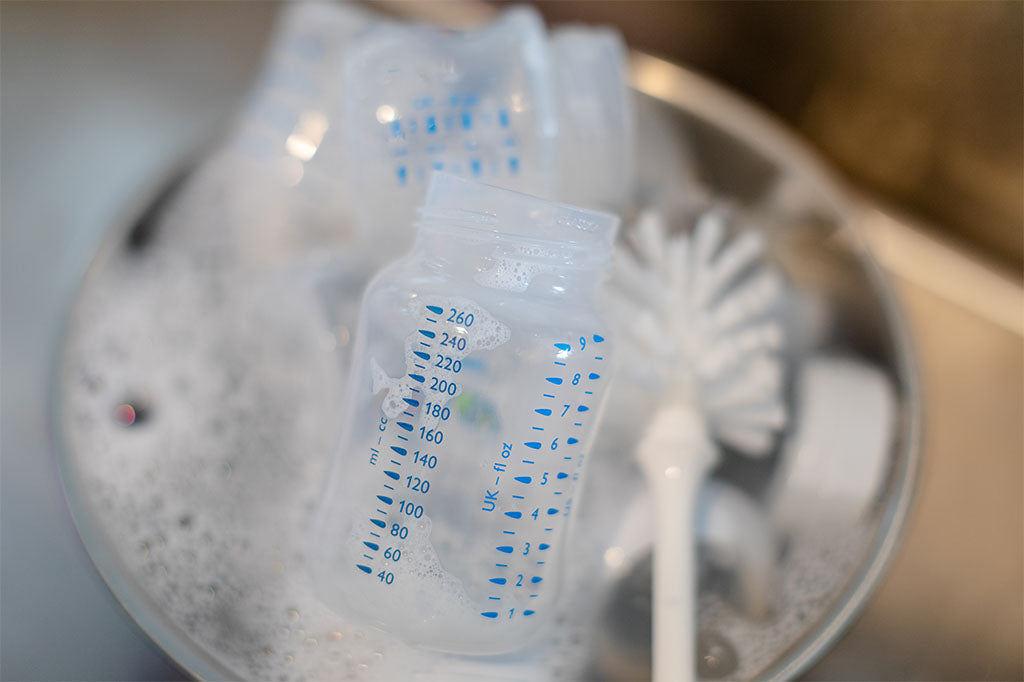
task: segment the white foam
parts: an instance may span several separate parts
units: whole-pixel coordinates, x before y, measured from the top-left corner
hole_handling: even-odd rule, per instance
[[[60,383],[61,424],[72,485],[101,533],[85,539],[115,556],[115,593],[127,582],[146,596],[146,605],[185,635],[194,646],[242,679],[443,679],[495,677],[503,680],[584,677],[611,571],[603,562],[615,518],[643,488],[623,453],[638,425],[615,419],[594,452],[566,552],[566,575],[551,624],[526,651],[502,657],[463,658],[412,647],[374,628],[352,624],[323,605],[312,591],[306,572],[305,540],[337,435],[333,426],[340,409],[339,355],[348,351],[344,339],[325,345],[321,312],[305,281],[253,263],[245,254],[265,251],[260,243],[240,244],[219,234],[216,185],[192,184],[161,222],[153,245],[135,255],[117,249],[97,264],[83,286],[67,339]],[[738,679],[752,676],[819,618],[870,538],[835,538],[835,546],[805,545],[797,538],[780,575],[776,620],[768,626],[744,621],[716,592],[702,595],[700,623],[730,639],[739,653]],[[149,401],[145,421],[126,428],[112,420],[112,410],[125,399]],[[463,596],[430,559],[427,546],[417,570],[433,577],[457,605]],[[482,348],[507,340],[508,330],[496,324],[478,338]]]
[[[496,256],[493,267],[475,274],[474,280],[481,285],[496,289],[519,293],[527,290],[537,274],[552,272],[556,269],[549,263],[539,262],[530,258],[540,256],[552,257],[535,247],[531,248],[538,253],[528,252],[522,253],[525,249],[521,247],[517,250],[522,257],[503,255]]]
[[[373,394],[386,391],[382,404],[382,409],[389,420],[399,416],[406,407],[402,400],[415,397],[415,389],[418,384],[410,375],[418,373],[417,364],[421,361],[414,355],[421,337],[415,330],[405,338],[405,373],[398,377],[390,377],[374,357],[370,358]],[[464,349],[448,348],[445,354],[454,359],[461,360],[475,351],[493,349],[507,342],[511,334],[508,326],[498,321],[473,301],[459,297],[448,297],[440,301],[444,308],[452,307],[474,316],[472,332],[462,327],[462,338],[467,339]],[[421,422],[429,428],[436,425],[438,418],[424,414]],[[461,385],[457,385],[456,390],[447,400],[462,394]],[[427,326],[426,314],[418,322],[419,326]]]

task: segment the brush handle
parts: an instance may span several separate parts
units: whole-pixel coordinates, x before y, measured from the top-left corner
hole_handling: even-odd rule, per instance
[[[693,538],[694,494],[691,482],[683,479],[672,480],[663,477],[658,486],[660,490],[656,493],[658,513],[653,569],[653,681],[658,682],[682,682],[696,679],[695,655],[696,607],[696,552]]]
[[[694,531],[694,518],[698,491],[702,481],[717,459],[717,453],[709,440],[703,418],[692,409],[684,406],[670,406],[659,411],[638,448],[638,455],[655,499],[657,514],[654,552],[652,598],[653,622],[653,678],[655,682],[682,682],[696,679],[695,655],[697,603],[697,570]]]

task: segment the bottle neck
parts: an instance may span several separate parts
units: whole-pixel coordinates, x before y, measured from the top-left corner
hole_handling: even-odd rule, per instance
[[[584,248],[568,246],[564,244],[485,232],[469,227],[435,221],[428,225],[420,224],[411,255],[433,274],[520,296],[543,298],[564,304],[589,305],[593,303],[600,285],[606,277],[608,258]]]
[[[562,301],[592,301],[612,256],[612,244],[618,225],[618,217],[553,202],[439,172],[433,174],[417,227],[415,251],[433,271],[447,273],[453,278],[513,294],[553,298]]]

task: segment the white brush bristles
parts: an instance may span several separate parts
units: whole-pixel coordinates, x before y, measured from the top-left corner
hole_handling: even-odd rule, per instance
[[[620,247],[616,255],[611,302],[628,343],[652,366],[648,370],[663,377],[666,394],[677,396],[681,387],[704,416],[714,437],[752,457],[766,455],[774,441],[774,434],[786,424],[787,414],[782,395],[783,369],[780,353],[785,341],[779,314],[784,288],[781,276],[764,261],[764,245],[760,233],[745,230],[730,240],[727,212],[715,208],[700,215],[692,234],[670,235],[661,215],[648,211],[639,216],[629,236],[632,249]]]

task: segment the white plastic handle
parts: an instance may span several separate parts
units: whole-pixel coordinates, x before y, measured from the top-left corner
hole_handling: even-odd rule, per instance
[[[718,454],[708,436],[703,417],[692,408],[684,405],[670,405],[656,415],[638,449],[638,455],[654,495],[657,512],[653,570],[652,608],[653,614],[653,678],[655,682],[682,682],[696,679],[695,653],[696,635],[696,579],[697,573],[694,531],[694,517],[698,490],[707,473],[717,460]]]

